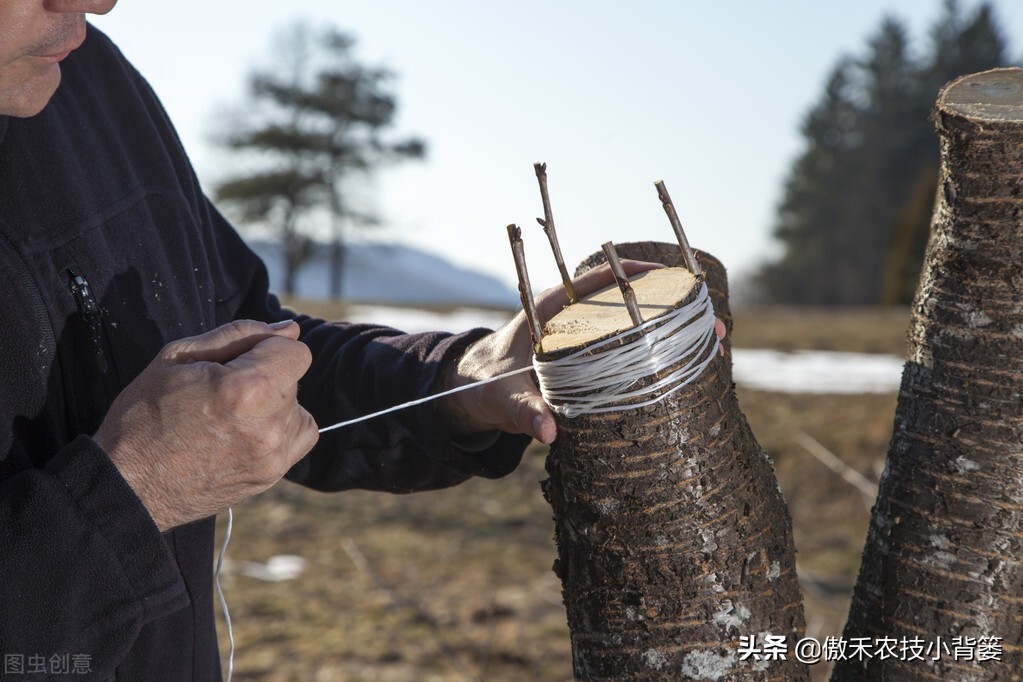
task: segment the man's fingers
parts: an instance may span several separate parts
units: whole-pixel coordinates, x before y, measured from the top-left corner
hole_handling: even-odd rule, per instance
[[[588,271],[579,277],[573,280],[573,286],[578,296],[583,297],[615,283],[614,277],[609,267],[606,263]],[[563,288],[559,286],[547,290],[540,294],[536,301],[540,317],[545,321],[550,319],[569,303]],[[621,261],[624,271],[629,277],[648,270],[666,267],[660,264],[626,259]]]
[[[226,367],[239,370],[253,369],[264,372],[274,378],[288,384],[294,384],[305,374],[312,362],[312,356],[309,349],[304,343],[282,336],[265,336],[257,341],[249,350],[224,363]]]
[[[165,355],[169,360],[181,362],[193,362],[202,361],[224,363],[228,362],[247,352],[265,338],[277,336],[297,340],[300,330],[298,324],[291,320],[287,320],[272,324],[250,320],[238,320],[222,326],[200,335],[183,339],[168,345],[165,349]]]
[[[579,295],[587,295],[615,283],[614,277],[608,264],[604,263],[600,266],[587,271],[575,281],[576,290]],[[653,269],[659,269],[666,267],[660,264],[626,259],[621,261],[625,273],[630,277],[645,271]]]
[[[310,413],[300,406],[296,406],[296,410],[288,442],[291,449],[288,459],[288,468],[296,463],[310,451],[316,444],[319,438],[318,426]]]

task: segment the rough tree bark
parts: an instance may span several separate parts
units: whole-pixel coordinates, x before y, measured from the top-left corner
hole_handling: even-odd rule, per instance
[[[1001,69],[961,78],[944,87],[938,98],[935,116],[941,148],[940,200],[935,211],[925,264],[913,306],[907,356],[891,442],[844,638],[895,639],[895,656],[839,661],[832,680],[1018,680],[1023,678],[1023,312],[1023,70]],[[1002,661],[956,660],[953,648],[956,641],[975,651],[982,637],[1001,637]],[[917,637],[931,650],[919,661],[903,646]]]
[[[555,570],[561,580],[572,640],[574,673],[578,680],[802,680],[808,677],[806,668],[793,659],[771,660],[761,653],[740,661],[739,637],[755,636],[754,648],[764,647],[766,635],[781,637],[788,648],[803,634],[804,622],[794,558],[790,519],[770,462],[754,438],[735,398],[729,363],[719,356],[693,384],[653,405],[639,409],[558,419],[559,435],[549,453],[544,492],[554,511],[558,552]],[[634,245],[618,245],[622,257],[670,261],[679,247],[653,244],[640,254]],[[719,264],[710,290],[727,291]],[[726,301],[714,300],[719,316],[727,309]],[[582,270],[602,259],[602,254],[583,263]]]

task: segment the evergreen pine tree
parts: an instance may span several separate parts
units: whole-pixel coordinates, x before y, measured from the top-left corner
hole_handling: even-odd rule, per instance
[[[1005,45],[990,5],[983,4],[965,18],[954,0],[946,0],[943,14],[932,31],[927,57],[919,61],[910,52],[907,31],[897,19],[885,17],[862,59],[842,58],[832,72],[823,95],[802,126],[807,148],[792,166],[774,231],[784,250],[779,259],[764,266],[755,277],[762,298],[779,302],[818,305],[873,305],[883,302],[908,303],[922,260],[929,224],[929,211],[919,207],[933,205],[934,189],[920,189],[936,172],[938,158],[929,111],[939,88],[954,77],[998,66],[1004,62]]]
[[[887,305],[907,305],[912,301],[923,262],[930,228],[931,213],[936,197],[938,165],[938,149],[930,124],[919,126],[920,130],[914,137],[914,153],[921,159],[915,188],[908,194],[894,225],[886,256],[881,302]],[[979,6],[972,16],[964,18],[956,0],[945,0],[943,14],[930,32],[929,61],[922,69],[920,79],[924,90],[920,104],[932,102],[943,85],[960,76],[990,69],[1005,64],[1006,45],[991,7],[986,3]]]
[[[301,221],[317,211],[326,215],[332,238],[331,296],[340,297],[345,223],[354,221],[369,225],[375,218],[354,208],[346,192],[354,175],[368,173],[383,163],[424,156],[426,143],[416,137],[389,141],[381,132],[393,124],[397,109],[397,99],[387,86],[392,74],[385,69],[362,65],[353,58],[354,38],[332,27],[316,32],[299,23],[279,50],[278,69],[256,72],[250,79],[251,102],[246,116],[224,140],[225,146],[256,162],[215,187],[217,200],[237,206],[245,217],[271,226],[281,239],[286,268],[283,292],[293,293],[295,272],[312,252],[307,223]]]

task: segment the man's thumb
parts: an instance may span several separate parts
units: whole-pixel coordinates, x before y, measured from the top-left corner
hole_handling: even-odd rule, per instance
[[[543,443],[548,445],[553,442],[557,434],[557,428],[555,418],[540,396],[535,394],[526,397],[520,407],[518,421],[520,430]]]

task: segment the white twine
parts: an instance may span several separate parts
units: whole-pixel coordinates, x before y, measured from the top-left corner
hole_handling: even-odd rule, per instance
[[[230,506],[227,511],[227,523],[214,574],[215,586],[226,627],[230,647],[225,682],[231,682],[233,671],[233,666],[235,651],[235,643],[231,619],[226,599],[221,586],[220,579],[227,548],[231,538],[233,523],[233,511]]]
[[[691,303],[560,359],[542,362],[534,358],[532,367],[528,366],[321,428],[321,434],[533,370],[537,375],[541,393],[551,409],[570,418],[578,415],[639,408],[662,400],[695,380],[713,360],[718,348],[713,307],[704,283]],[[627,390],[641,379],[658,373],[683,361],[688,357],[689,361],[658,380],[636,390]],[[602,347],[611,346],[629,335],[638,335],[634,341],[600,351]],[[647,395],[654,396],[641,402],[618,403]]]
[[[369,414],[341,422],[319,429],[320,434],[372,419],[379,416],[431,401],[449,395],[474,388],[479,386],[497,381],[532,370],[530,365],[476,382],[468,384],[404,403]]]
[[[713,307],[704,282],[694,301],[671,312],[556,360],[533,362],[542,395],[553,410],[567,417],[640,408],[660,401],[693,382],[712,361],[718,348]],[[674,370],[647,385],[634,388],[641,379],[648,378],[677,365]],[[637,335],[633,341],[621,343],[631,335]]]

